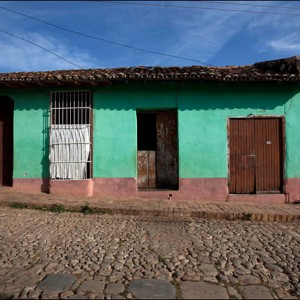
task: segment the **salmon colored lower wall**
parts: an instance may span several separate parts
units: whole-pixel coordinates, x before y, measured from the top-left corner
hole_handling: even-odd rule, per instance
[[[31,192],[36,193],[40,192],[49,193],[49,179],[43,178],[36,178],[32,179],[24,178],[15,178],[17,179],[13,179],[13,187],[16,189],[21,190],[27,192]]]
[[[96,196],[104,198],[111,198],[138,199],[140,198],[159,199],[190,200],[225,201],[228,193],[227,183],[227,179],[220,178],[198,179],[179,179],[179,190],[153,190],[149,191],[145,190],[139,191],[137,188],[137,182],[135,178],[95,178],[90,180],[55,180],[27,179],[14,179],[14,188],[20,189],[25,191],[42,192],[49,192],[54,195],[87,196]]]
[[[94,178],[94,184],[93,195],[96,196],[112,198],[120,198],[124,197],[129,198],[134,198],[135,195],[137,191],[137,183],[135,178]]]
[[[225,201],[228,193],[227,179],[219,178],[191,179],[179,179],[179,190],[137,190],[137,181],[133,178],[94,178],[94,190],[93,195],[97,196],[113,198],[141,198],[187,200]]]
[[[211,201],[209,200],[225,201],[228,193],[228,180],[225,178],[185,178],[179,180],[181,195],[182,198],[185,199],[187,198],[193,200],[204,200]]]
[[[179,179],[179,190],[137,190],[137,182],[135,178],[95,178],[88,180],[63,180],[35,179],[14,179],[13,183],[13,187],[19,190],[36,193],[41,192],[50,193],[54,195],[65,195],[87,197],[92,196],[104,198],[140,199],[170,199],[177,200],[216,201],[242,202],[265,203],[292,203],[300,200],[300,178],[291,178],[286,180],[285,190],[285,194],[259,194],[255,195],[245,194],[228,194],[228,182],[226,178],[183,178]]]
[[[84,197],[88,197],[93,195],[93,181],[94,180],[91,179],[87,180],[50,180],[49,184],[49,188],[50,194],[57,195],[64,195]]]
[[[291,203],[295,202],[300,200],[300,178],[288,178],[286,181],[285,190],[287,201]]]

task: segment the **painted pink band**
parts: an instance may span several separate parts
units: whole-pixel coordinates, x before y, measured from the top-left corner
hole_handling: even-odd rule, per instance
[[[292,178],[286,180],[285,190],[285,194],[238,195],[228,194],[228,182],[226,178],[181,178],[179,181],[179,190],[153,190],[149,191],[145,190],[139,191],[137,188],[137,182],[135,178],[95,178],[88,180],[64,180],[66,181],[43,179],[14,179],[13,187],[20,190],[36,193],[41,192],[49,192],[54,195],[61,195],[80,196],[87,197],[92,196],[104,198],[129,199],[167,199],[182,200],[211,201],[249,202],[274,203],[282,203],[289,202],[291,203],[300,199],[300,178]]]

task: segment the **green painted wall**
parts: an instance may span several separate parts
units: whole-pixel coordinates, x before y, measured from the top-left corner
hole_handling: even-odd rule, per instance
[[[49,136],[48,131],[49,125],[49,94],[43,90],[23,90],[1,91],[0,89],[0,96],[3,95],[8,96],[14,100],[14,165],[13,178],[49,178],[49,162],[48,158],[49,150]]]
[[[178,107],[180,124],[179,128],[180,148],[180,177],[185,178],[226,178],[228,173],[228,168],[227,121],[229,117],[245,117],[251,115],[261,115],[283,116],[286,118],[287,126],[286,133],[288,141],[293,140],[293,144],[288,143],[287,155],[288,161],[286,166],[287,170],[286,175],[290,177],[300,177],[300,163],[295,167],[292,161],[298,155],[297,144],[294,144],[294,138],[299,139],[300,134],[297,116],[294,113],[300,109],[300,90],[298,86],[298,95],[294,97],[296,89],[291,86],[287,87],[280,85],[269,84],[235,85],[230,84],[224,85],[215,85],[211,83],[198,86],[190,84],[186,85],[182,88]]]
[[[94,103],[94,177],[101,177],[105,178],[118,177],[137,177],[137,166],[136,162],[137,150],[137,136],[136,109],[151,109],[176,108],[176,89],[172,88],[168,85],[157,86],[149,85],[126,85],[124,86],[116,86],[108,87],[95,91],[93,95]]]
[[[117,177],[137,177],[136,157],[137,137],[136,110],[144,110],[178,108],[179,162],[179,177],[184,178],[226,178],[228,172],[227,157],[228,153],[227,144],[227,121],[229,117],[244,117],[250,115],[261,115],[284,116],[286,120],[286,177],[300,177],[300,158],[298,146],[300,142],[299,118],[300,114],[300,85],[261,84],[223,84],[207,82],[205,83],[186,83],[182,84],[166,83],[162,84],[152,83],[117,84],[107,87],[93,88],[94,121],[93,150],[94,170],[94,177],[110,178]],[[49,115],[49,90],[40,90],[0,91],[0,95],[10,96],[15,102],[14,133],[15,144],[14,149],[14,178],[20,178],[49,177],[48,147],[49,139],[48,133]]]
[[[136,177],[136,129],[136,110],[141,109],[178,108],[179,159],[179,177],[184,178],[226,178],[228,172],[227,149],[227,121],[229,117],[244,117],[250,115],[262,115],[285,116],[286,120],[287,152],[286,176],[291,177],[300,177],[300,160],[295,159],[298,151],[297,144],[291,144],[290,140],[300,140],[300,133],[297,126],[300,104],[300,90],[298,86],[298,94],[295,86],[285,86],[274,84],[245,84],[235,85],[231,84],[199,83],[187,83],[183,85],[169,84],[158,85],[154,84],[138,84],[114,86],[105,88],[94,92],[94,114],[95,118],[94,135],[94,177]]]

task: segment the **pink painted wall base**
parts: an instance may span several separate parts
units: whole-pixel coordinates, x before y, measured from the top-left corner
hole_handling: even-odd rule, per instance
[[[68,195],[72,196],[85,197],[89,197],[93,195],[93,181],[94,180],[91,179],[87,180],[50,180],[49,184],[49,188],[50,194],[57,195],[62,195],[66,196]]]
[[[299,202],[300,198],[300,178],[289,178],[286,180],[285,191],[285,192],[287,196],[287,200],[289,203],[298,202]]]
[[[16,178],[18,179],[13,179],[13,188],[27,192],[28,192],[39,193],[37,192],[49,193],[49,179],[43,178],[28,179],[26,178]]]
[[[21,178],[13,180],[13,188],[24,191],[36,193],[40,192],[49,193],[54,195],[86,197],[94,196],[102,198],[135,199],[163,199],[176,200],[217,201],[265,203],[292,203],[300,200],[300,178],[295,178],[287,179],[285,187],[285,194],[228,194],[228,182],[226,178],[181,178],[179,181],[179,190],[173,190],[154,189],[150,190],[138,190],[137,185],[137,180],[134,178],[95,178],[87,180],[60,180],[38,179],[25,179]]]
[[[94,178],[94,188],[93,195],[96,196],[115,198],[141,199],[149,198],[150,199],[163,199],[188,200],[225,201],[228,193],[227,183],[227,179],[220,178],[190,179],[179,179],[179,190],[149,189],[138,190],[136,178]]]

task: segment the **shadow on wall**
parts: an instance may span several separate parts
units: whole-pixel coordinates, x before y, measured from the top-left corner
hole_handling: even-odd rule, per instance
[[[259,83],[215,83],[210,82],[197,85],[192,83],[182,86],[180,96],[181,100],[179,109],[184,110],[255,110],[261,111],[266,110],[273,110],[278,107],[284,107],[300,90],[295,84],[291,84]]]
[[[155,83],[151,82],[139,83],[132,83],[116,83],[111,86],[107,87],[94,88],[93,97],[93,106],[95,110],[108,110],[127,111],[139,109],[146,110],[177,108],[177,96],[178,88],[177,84],[173,82]]]
[[[241,83],[207,82],[163,82],[159,83],[155,82],[133,83],[121,83],[115,84],[109,87],[94,88],[94,109],[121,110],[176,108],[180,110],[220,110],[237,109],[272,110],[277,107],[282,107],[289,102],[291,98],[300,92],[300,88],[296,84],[290,83],[279,84],[277,83]]]
[[[49,192],[49,90],[40,88],[34,89],[34,88],[29,90],[17,89],[10,92],[15,100],[15,113],[18,113],[18,125],[21,129],[22,123],[20,122],[28,122],[32,129],[31,135],[37,138],[34,142],[39,148],[37,149],[39,158],[39,167],[35,166],[40,175],[38,179],[40,183],[40,190],[43,192]],[[27,155],[33,155],[29,151]],[[30,157],[26,158],[30,160]]]
[[[50,131],[49,124],[50,113],[49,109],[44,109],[43,112],[43,128],[42,132],[43,138],[43,147],[42,149],[43,157],[41,161],[42,172],[41,174],[42,180],[41,191],[47,193],[49,193],[49,176],[50,178],[49,169],[49,164],[50,166],[49,157],[49,129]]]

